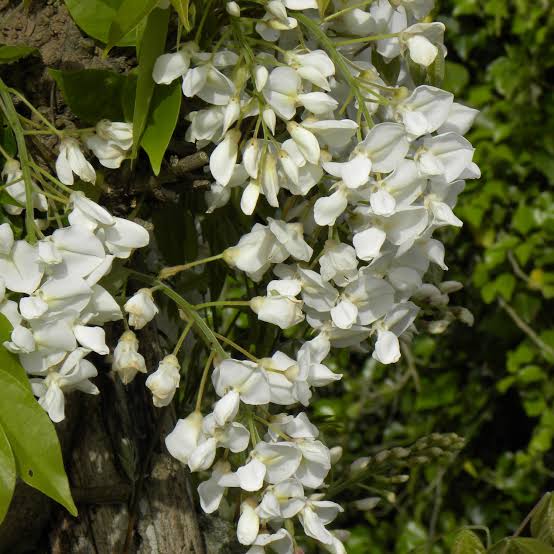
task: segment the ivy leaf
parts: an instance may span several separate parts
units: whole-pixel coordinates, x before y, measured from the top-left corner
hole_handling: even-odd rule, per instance
[[[2,522],[8,510],[14,491],[16,479],[16,469],[15,460],[8,440],[1,426],[0,427],[0,523]]]
[[[550,493],[545,494],[539,503],[531,520],[530,528],[532,536],[537,539],[554,546],[554,496]]]
[[[36,48],[22,45],[2,45],[0,48],[0,64],[5,64],[14,62],[22,58],[32,55],[38,54],[38,50]]]
[[[463,529],[455,537],[452,547],[451,554],[485,554],[485,549],[482,543],[476,534],[472,531],[468,529]]]
[[[149,116],[141,143],[141,145],[148,154],[154,174],[158,175],[160,171],[162,161],[166,150],[175,129],[180,109],[182,95],[180,81],[175,81],[169,85],[156,85],[151,103]]]
[[[113,121],[124,121],[123,104],[123,90],[128,77],[111,71],[91,69],[75,71],[67,71],[48,69],[49,73],[55,80],[72,112],[84,122],[90,124],[95,124],[103,118]]]
[[[149,115],[150,106],[155,86],[152,76],[152,72],[156,59],[164,52],[169,18],[169,10],[155,9],[149,16],[140,46],[138,58],[139,66],[135,101],[133,117],[133,140],[134,140],[132,157],[136,157],[137,150],[141,140]]]
[[[104,43],[108,43],[109,30],[123,0],[65,0],[65,3],[73,19],[80,28],[88,35]],[[136,32],[132,30],[117,41],[115,45],[120,46],[132,46],[136,44]]]
[[[12,326],[4,315],[0,313],[0,369],[8,373],[17,380],[21,385],[30,390],[30,384],[25,372],[19,361],[15,355],[7,350],[3,345],[4,341],[9,341],[11,336]]]
[[[20,384],[19,380],[0,368],[0,423],[9,441],[15,460],[18,474],[23,481],[47,495],[67,508],[72,515],[77,515],[77,509],[73,501],[63,463],[59,441],[54,427],[47,414],[36,401],[31,392]]]
[[[126,35],[131,31],[145,18],[152,12],[158,3],[158,0],[123,0],[120,5],[111,23],[108,33],[108,38],[106,50],[110,50],[114,46]],[[167,12],[169,10],[160,10]]]

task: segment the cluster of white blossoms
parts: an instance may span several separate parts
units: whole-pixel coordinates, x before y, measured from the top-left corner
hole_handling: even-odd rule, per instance
[[[431,263],[446,271],[444,245],[432,235],[437,228],[463,225],[452,211],[466,180],[479,177],[472,146],[464,137],[478,112],[455,102],[452,94],[427,83],[444,67],[443,23],[426,22],[434,0],[333,0],[322,17],[316,0],[271,0],[254,3],[226,2],[229,25],[223,28],[213,51],[204,51],[194,42],[183,43],[177,51],[159,57],[152,72],[156,83],[167,84],[181,77],[184,96],[205,102],[205,107],[190,113],[186,140],[211,149],[209,168],[213,181],[206,197],[209,212],[234,201],[245,214],[253,214],[261,201],[274,208],[274,217],[258,223],[222,256],[227,263],[259,283],[272,270],[266,295],[250,299],[250,306],[260,320],[286,329],[304,322],[315,337],[303,345],[294,360],[280,351],[266,359],[216,359],[212,382],[219,399],[207,416],[197,410],[181,420],[166,441],[170,453],[193,471],[213,471],[198,489],[204,511],[215,511],[229,488],[242,490],[237,535],[250,554],[263,553],[267,547],[283,554],[295,551],[294,518],[298,518],[305,535],[317,540],[332,553],[345,552],[342,543],[326,527],[342,509],[337,504],[323,500],[332,455],[305,414],[270,413],[270,406],[308,406],[313,389],[341,378],[322,363],[333,346],[368,351],[384,365],[401,359],[400,338],[412,335],[420,307],[445,306],[457,283],[438,285],[423,282]],[[470,320],[466,311],[458,319]]]
[[[198,99],[202,108],[188,114],[187,140],[210,151],[209,171],[213,179],[206,198],[209,213],[231,202],[249,216],[264,202],[274,210],[233,246],[216,256],[162,271],[160,279],[200,263],[221,259],[259,284],[265,279],[266,294],[244,301],[261,320],[285,330],[297,325],[306,340],[293,357],[281,351],[259,359],[226,337],[214,333],[193,413],[180,420],[165,441],[169,452],[193,472],[210,472],[198,489],[202,508],[209,514],[240,499],[236,538],[253,554],[298,552],[299,536],[311,537],[333,554],[346,552],[338,534],[326,528],[343,509],[325,497],[327,475],[342,453],[325,445],[303,409],[308,407],[315,390],[342,378],[324,363],[332,347],[369,351],[378,362],[391,365],[401,358],[401,340],[410,340],[418,314],[430,308],[443,312],[460,284],[424,282],[431,263],[446,270],[444,245],[432,235],[436,229],[463,224],[452,212],[466,179],[479,177],[471,144],[463,137],[478,112],[455,102],[452,94],[429,84],[444,65],[443,24],[426,21],[434,0],[332,0],[322,17],[318,0],[262,0],[248,3],[226,2],[226,20],[210,52],[190,41],[155,61],[153,81],[166,85],[181,77],[184,96]],[[64,393],[75,389],[96,395],[95,366],[85,358],[89,353],[108,354],[103,325],[123,318],[121,306],[98,281],[109,274],[114,258],[127,259],[133,250],[148,245],[148,232],[136,223],[119,218],[71,187],[77,179],[94,184],[97,174],[83,152],[91,151],[105,168],[119,168],[134,143],[131,124],[102,121],[92,130],[61,132],[55,179],[23,170],[18,160],[7,158],[2,174],[5,192],[14,202],[4,206],[10,217],[36,210],[47,215],[43,220],[26,213],[27,238],[19,240],[10,223],[0,224],[0,311],[14,328],[4,347],[18,355],[39,401],[55,422],[64,419]],[[129,321],[113,353],[112,368],[125,385],[148,370],[133,329],[141,329],[159,313],[152,293],[172,290],[154,277],[155,287],[140,289],[122,305]],[[177,346],[145,380],[157,408],[170,404],[180,383],[179,349],[191,328],[202,333],[208,325],[193,306]],[[458,307],[428,330],[439,333],[454,318],[471,323],[471,314]],[[208,414],[202,411],[204,388],[210,373],[217,400]],[[229,357],[215,335],[247,358]],[[62,214],[55,207],[60,197],[65,208]],[[196,35],[202,38],[203,17]]]
[[[109,273],[115,258],[127,259],[134,249],[146,246],[149,242],[149,234],[142,226],[125,219],[112,216],[106,209],[89,199],[80,191],[58,188],[55,198],[62,198],[65,191],[65,214],[33,221],[39,240],[15,239],[11,223],[0,224],[0,311],[13,327],[10,339],[2,345],[17,356],[29,376],[33,391],[53,421],[58,422],[64,419],[64,393],[76,390],[96,395],[99,389],[89,380],[98,374],[93,364],[85,358],[89,353],[108,354],[103,324],[123,318],[117,301],[98,282]],[[112,167],[118,157],[120,163],[132,142],[132,127],[128,124],[103,121],[98,124],[96,133],[87,135],[85,141],[103,164]],[[56,167],[60,185],[74,185],[74,173],[84,181],[94,182],[97,173],[85,157],[77,138],[67,137],[61,140]],[[26,206],[26,186],[19,160],[7,159],[2,174],[8,185],[5,190],[15,202],[14,206],[6,204],[7,212],[13,215],[21,214]],[[44,212],[49,210],[47,198],[34,179],[31,183],[34,208]],[[52,221],[61,223],[57,228],[52,228]]]

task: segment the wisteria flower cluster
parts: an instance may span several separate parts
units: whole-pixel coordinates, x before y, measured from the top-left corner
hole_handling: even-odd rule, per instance
[[[204,101],[206,107],[190,113],[187,139],[202,149],[214,145],[208,168],[213,180],[206,199],[211,212],[239,197],[241,211],[250,216],[263,201],[276,211],[223,253],[223,260],[258,283],[273,271],[266,295],[250,299],[249,304],[260,320],[287,329],[304,322],[315,336],[300,348],[295,360],[280,351],[265,359],[216,359],[211,381],[219,398],[210,414],[202,415],[199,407],[179,423],[165,441],[171,454],[194,471],[212,470],[210,478],[198,487],[203,509],[209,513],[217,509],[227,489],[242,489],[237,538],[255,554],[269,549],[292,553],[296,544],[293,519],[297,518],[305,534],[319,541],[329,552],[345,552],[341,542],[326,527],[342,509],[337,504],[324,500],[325,479],[331,467],[331,454],[304,412],[294,415],[270,412],[270,406],[309,406],[312,390],[341,378],[323,364],[332,347],[371,350],[373,358],[384,364],[396,363],[401,357],[400,338],[408,339],[416,330],[414,323],[422,308],[446,306],[459,283],[424,283],[430,263],[446,270],[444,245],[432,235],[437,228],[463,225],[452,211],[466,180],[479,177],[472,146],[464,137],[478,112],[455,102],[452,94],[432,85],[428,79],[444,65],[443,23],[427,22],[433,0],[376,0],[372,2],[333,2],[334,10],[321,18],[316,0],[271,0],[260,6],[227,2],[229,22],[212,52],[191,41],[157,59],[152,78],[167,85],[180,77],[184,96]],[[459,308],[456,317],[471,324],[471,314]]]
[[[62,138],[56,165],[59,186],[56,195],[68,194],[65,200],[67,224],[51,230],[48,219],[34,221],[40,240],[15,240],[13,227],[8,223],[0,224],[0,311],[13,327],[10,340],[4,343],[5,348],[16,354],[30,378],[33,391],[53,421],[58,422],[64,419],[64,394],[76,389],[89,394],[98,394],[98,388],[89,380],[97,375],[97,369],[85,358],[91,351],[103,356],[110,352],[105,339],[104,324],[123,318],[119,304],[98,281],[110,273],[114,258],[127,259],[134,249],[146,246],[149,242],[149,234],[143,227],[131,221],[111,215],[106,209],[89,199],[80,191],[73,192],[63,185],[74,185],[74,173],[84,181],[94,182],[97,173],[84,155],[78,140],[72,137]],[[111,134],[124,133],[123,144],[113,144],[113,148],[120,148],[121,161],[130,145],[132,129],[129,124],[103,121],[97,125],[98,133],[90,134],[85,139],[97,153],[110,148]],[[19,160],[8,159],[4,167],[4,177],[8,185],[6,191],[16,204],[5,207],[13,216],[22,213],[26,204],[26,186]],[[49,209],[47,196],[52,197],[47,191],[41,192],[38,184],[32,180],[32,207],[46,213]]]
[[[444,245],[432,234],[441,227],[463,225],[452,211],[467,179],[479,178],[471,144],[464,138],[478,112],[455,102],[452,94],[434,86],[444,64],[443,23],[427,22],[434,0],[331,0],[262,0],[254,2],[225,2],[226,23],[207,49],[202,40],[203,17],[194,39],[157,58],[151,78],[162,86],[181,78],[183,94],[201,107],[189,113],[186,140],[209,152],[208,213],[231,203],[247,215],[271,212],[271,217],[259,218],[237,244],[207,259],[163,270],[150,286],[119,302],[98,282],[110,272],[114,258],[125,259],[149,242],[148,232],[139,224],[116,216],[72,187],[77,180],[94,184],[97,172],[84,154],[89,150],[105,168],[118,169],[133,145],[132,124],[100,121],[92,131],[57,133],[60,137],[55,179],[33,163],[25,174],[20,161],[7,157],[2,176],[13,203],[5,208],[13,217],[25,212],[28,236],[17,241],[11,224],[0,225],[0,310],[14,328],[5,348],[18,355],[39,400],[54,422],[64,419],[64,393],[72,390],[99,393],[91,380],[97,373],[87,354],[108,355],[103,325],[126,315],[125,328],[112,354],[112,370],[125,385],[148,371],[135,330],[144,328],[160,311],[153,296],[162,292],[177,303],[187,324],[175,348],[145,380],[156,408],[171,404],[181,380],[180,349],[191,329],[205,338],[209,324],[165,283],[175,274],[200,264],[220,260],[265,287],[266,294],[238,301],[211,303],[252,309],[259,320],[286,330],[298,325],[305,340],[293,356],[280,350],[260,359],[226,337],[212,333],[195,409],[179,421],[164,441],[170,454],[191,470],[207,476],[198,487],[201,506],[209,514],[238,500],[237,539],[252,554],[296,552],[301,534],[314,539],[332,554],[346,552],[338,534],[327,528],[343,508],[325,497],[328,473],[341,456],[340,449],[328,449],[306,413],[315,390],[341,379],[325,362],[333,347],[368,352],[381,364],[393,364],[401,358],[401,344],[415,334],[418,315],[435,311],[443,318],[428,329],[440,333],[454,318],[472,324],[469,311],[449,306],[449,295],[462,285],[455,282],[425,282],[431,263],[446,271]],[[207,413],[204,389],[210,377],[217,400]],[[62,217],[51,208],[60,199],[66,205]],[[34,220],[34,210],[54,216]]]

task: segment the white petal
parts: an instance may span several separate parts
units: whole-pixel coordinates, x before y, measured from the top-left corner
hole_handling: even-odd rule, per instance
[[[239,481],[241,489],[251,492],[260,490],[263,485],[264,478],[266,473],[266,466],[258,460],[254,459],[247,464],[241,467],[236,471]]]
[[[242,512],[237,525],[237,537],[239,542],[244,545],[249,545],[253,543],[258,535],[260,522],[257,514],[254,508],[250,504],[249,502],[242,502],[241,511]]]
[[[77,340],[82,346],[91,350],[101,355],[105,355],[109,353],[109,349],[106,344],[105,339],[105,332],[103,328],[99,327],[89,327],[81,325],[78,325],[73,328]]]
[[[384,364],[389,364],[397,362],[400,358],[400,351],[399,342],[397,336],[390,331],[384,330],[379,330],[378,335],[373,354],[373,358]]]
[[[214,409],[214,414],[217,425],[222,426],[228,422],[234,420],[239,408],[240,400],[239,393],[233,390],[230,391],[215,404]]]
[[[158,57],[154,65],[152,78],[157,84],[169,84],[186,73],[190,65],[190,56],[182,50],[177,52],[165,54]]]
[[[393,214],[396,206],[396,202],[394,198],[390,193],[383,189],[379,189],[379,190],[371,194],[370,199],[370,203],[374,213],[377,215],[388,216]]]
[[[378,256],[382,246],[386,238],[386,233],[382,230],[374,227],[355,234],[353,238],[353,244],[359,259],[366,261],[368,261]]]
[[[331,316],[333,321],[336,326],[342,329],[349,329],[356,321],[358,314],[358,307],[347,299],[344,299],[336,305],[331,311]]]
[[[431,65],[435,59],[438,53],[438,48],[425,37],[421,35],[416,35],[408,39],[407,43],[410,55],[413,61],[425,67],[427,67]]]
[[[341,189],[337,189],[331,196],[327,197],[319,198],[314,205],[314,218],[317,224],[321,226],[330,226],[334,225],[336,220],[345,210],[348,204],[346,193]]]
[[[188,460],[188,466],[192,472],[206,470],[211,467],[215,458],[217,443],[216,438],[209,438],[198,445],[191,454]]]
[[[294,141],[302,154],[307,161],[314,164],[318,163],[320,156],[320,149],[319,144],[315,136],[311,132],[294,122],[289,122],[287,125],[287,129],[291,137]]]
[[[227,185],[232,176],[238,153],[238,141],[240,138],[240,133],[237,131],[229,131],[222,142],[215,148],[210,157],[209,167],[212,174],[218,183],[222,185]]]

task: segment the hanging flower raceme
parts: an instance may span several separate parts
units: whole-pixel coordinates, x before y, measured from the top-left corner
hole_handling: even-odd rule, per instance
[[[209,54],[190,42],[157,59],[153,79],[162,84],[183,76],[183,93],[205,103],[191,113],[187,139],[203,148],[213,143],[209,166],[213,181],[206,197],[209,213],[231,201],[233,189],[241,189],[241,211],[250,216],[262,202],[274,210],[222,254],[225,262],[257,283],[265,279],[265,294],[250,299],[249,306],[260,321],[284,329],[301,328],[316,335],[300,347],[295,360],[279,350],[266,359],[219,359],[211,376],[218,399],[211,414],[202,417],[197,410],[180,422],[167,440],[170,452],[193,470],[212,468],[212,476],[198,487],[202,506],[210,514],[235,487],[243,491],[237,528],[237,538],[255,554],[273,548],[280,552],[292,552],[297,540],[278,525],[297,517],[305,532],[331,552],[345,552],[341,543],[326,527],[342,509],[318,494],[334,459],[306,415],[271,414],[271,406],[309,405],[313,388],[328,385],[341,378],[323,363],[332,347],[370,350],[376,360],[386,365],[399,361],[402,343],[413,334],[421,306],[445,309],[449,298],[439,285],[424,282],[431,263],[446,270],[444,246],[431,235],[440,227],[462,225],[452,210],[467,178],[479,177],[471,145],[464,137],[478,112],[454,102],[453,95],[429,82],[447,54],[443,44],[444,24],[423,21],[433,8],[433,0],[387,0],[328,8],[326,22],[318,21],[316,1],[272,0],[262,8],[229,1],[225,7],[235,29],[241,29],[243,39],[228,38],[220,50]],[[216,455],[218,445],[229,440],[232,423],[250,431],[245,460],[239,467]],[[374,54],[399,64],[397,76],[382,75],[371,62]],[[250,24],[240,18],[259,18],[253,35]],[[409,72],[419,66],[418,87]],[[427,82],[421,83],[421,74],[429,70]],[[448,321],[458,317],[452,309]],[[276,46],[265,46],[260,38]]]

